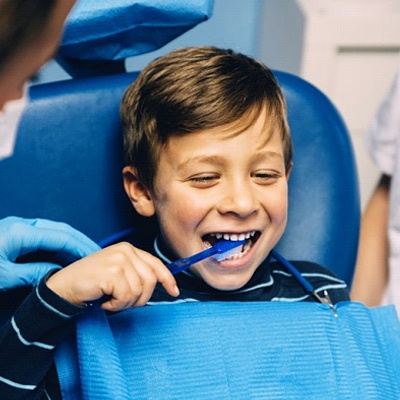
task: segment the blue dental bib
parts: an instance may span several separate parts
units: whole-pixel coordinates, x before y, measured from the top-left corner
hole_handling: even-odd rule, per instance
[[[400,396],[400,327],[394,307],[381,307],[369,309],[359,303],[343,302],[336,305],[337,318],[327,305],[318,303],[236,302],[204,302],[151,306],[128,310],[107,318],[101,309],[94,309],[77,322],[77,345],[68,340],[59,348],[56,360],[64,399],[119,399],[180,399],[236,400],[249,399],[373,399],[398,400]]]

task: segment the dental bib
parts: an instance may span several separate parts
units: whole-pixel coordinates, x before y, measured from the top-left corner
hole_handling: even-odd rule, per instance
[[[100,308],[91,310],[77,322],[76,342],[71,337],[58,348],[56,359],[63,399],[116,399],[121,400],[136,399],[213,399],[217,400],[238,399],[373,399],[398,400],[400,396],[400,327],[394,307],[381,307],[369,309],[359,303],[343,302],[336,305],[337,318],[327,304],[316,303],[240,302],[205,302],[201,303],[177,303],[132,309],[107,317]]]

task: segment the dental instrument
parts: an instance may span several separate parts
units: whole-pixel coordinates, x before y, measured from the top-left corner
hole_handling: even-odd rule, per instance
[[[323,291],[323,295],[319,294],[312,285],[294,266],[294,265],[287,260],[274,250],[272,250],[271,253],[272,257],[274,258],[289,270],[289,271],[298,281],[301,285],[307,292],[312,294],[320,303],[328,305],[334,314],[335,317],[339,317],[334,306],[326,289]]]

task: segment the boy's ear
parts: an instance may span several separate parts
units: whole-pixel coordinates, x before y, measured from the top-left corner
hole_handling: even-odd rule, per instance
[[[125,191],[129,198],[132,204],[135,209],[141,216],[148,217],[155,215],[155,208],[153,202],[152,197],[149,191],[138,179],[136,170],[133,167],[127,166],[123,168],[123,179]]]

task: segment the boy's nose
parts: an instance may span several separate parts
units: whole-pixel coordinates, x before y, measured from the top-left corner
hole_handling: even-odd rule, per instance
[[[252,189],[250,185],[242,183],[237,183],[228,186],[230,187],[225,188],[222,198],[218,206],[218,211],[222,214],[232,214],[242,218],[246,217],[252,214],[257,211],[258,207],[258,202]]]

